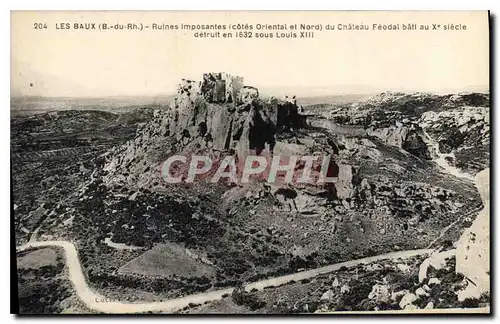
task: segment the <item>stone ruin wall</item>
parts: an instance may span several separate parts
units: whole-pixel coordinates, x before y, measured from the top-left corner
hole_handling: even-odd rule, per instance
[[[224,72],[219,73],[207,73],[203,74],[203,80],[200,86],[201,93],[207,102],[212,103],[235,103],[239,93],[243,86],[243,78],[238,76],[233,76]]]
[[[265,134],[272,132],[266,136],[274,136],[274,132],[279,129],[293,129],[305,126],[305,116],[299,115],[297,106],[291,102],[273,98],[267,101],[260,100],[258,88],[250,86],[245,86],[241,77],[222,72],[220,73],[204,73],[201,81],[183,79],[177,89],[177,95],[173,99],[170,113],[172,116],[170,130],[170,134],[177,134],[180,139],[199,135],[199,130],[201,123],[212,140],[214,149],[227,149],[234,146],[227,144],[233,142],[233,134],[241,134],[240,142],[244,144],[240,148],[252,149],[252,144],[244,139],[250,136],[250,128],[252,134]],[[253,130],[254,126],[263,129]]]

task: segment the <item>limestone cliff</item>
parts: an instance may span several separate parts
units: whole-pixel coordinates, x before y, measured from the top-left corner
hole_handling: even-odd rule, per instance
[[[473,175],[489,166],[489,140],[490,136],[489,107],[490,102],[488,93],[464,93],[444,95],[436,95],[428,93],[413,93],[409,94],[385,92],[347,106],[331,109],[325,116],[337,123],[363,126],[369,136],[378,138],[391,145],[396,146],[418,157],[429,160],[442,159],[443,165],[458,169],[453,173],[465,172],[471,179]]]
[[[458,297],[462,300],[472,297],[478,298],[482,293],[489,292],[490,288],[490,244],[490,226],[490,212],[490,189],[489,180],[490,174],[489,169],[485,169],[476,176],[476,185],[483,201],[484,208],[477,216],[470,228],[466,229],[458,241],[456,255],[456,272],[464,275],[470,282],[466,289],[460,293]]]
[[[106,179],[108,184],[113,182],[140,185],[160,183],[158,178],[160,165],[170,154],[186,154],[203,152],[210,155],[219,152],[226,152],[244,155],[251,151],[259,152],[267,148],[271,153],[275,144],[275,134],[305,125],[305,117],[299,114],[297,104],[273,98],[267,101],[261,99],[257,88],[243,85],[243,79],[224,73],[206,73],[200,82],[183,79],[168,111],[156,111],[153,120],[138,130],[135,139],[129,142],[123,147],[111,152],[106,168],[107,174]]]

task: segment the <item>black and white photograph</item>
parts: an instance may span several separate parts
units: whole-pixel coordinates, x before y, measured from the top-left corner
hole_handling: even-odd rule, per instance
[[[12,281],[18,315],[93,314],[179,314],[297,315],[308,314],[490,314],[490,14],[485,11],[11,11],[10,138],[11,188]]]

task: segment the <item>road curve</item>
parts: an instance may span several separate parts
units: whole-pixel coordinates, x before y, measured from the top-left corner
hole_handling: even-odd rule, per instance
[[[232,293],[233,288],[229,288],[196,294],[164,301],[151,302],[145,303],[134,303],[115,301],[110,301],[102,302],[106,297],[94,292],[88,285],[82,270],[77,251],[73,243],[66,241],[39,241],[24,244],[16,249],[19,252],[34,248],[51,247],[58,247],[63,249],[69,272],[69,277],[79,298],[88,308],[98,312],[116,314],[139,313],[151,312],[158,313],[170,313],[182,309],[191,303],[196,304],[202,304],[208,301],[219,300],[223,295]],[[431,249],[422,249],[418,250],[413,250],[396,252],[339,263],[297,273],[263,280],[245,285],[246,290],[256,289],[261,290],[267,287],[281,285],[292,281],[296,281],[310,278],[337,270],[343,267],[352,267],[360,264],[369,263],[381,260],[388,259],[408,258],[413,256],[429,254],[434,250]]]

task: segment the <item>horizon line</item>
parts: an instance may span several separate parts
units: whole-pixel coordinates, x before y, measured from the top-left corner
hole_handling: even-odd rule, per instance
[[[420,90],[405,90],[401,89],[397,90],[396,89],[380,90],[371,90],[356,92],[342,92],[318,94],[296,95],[300,98],[308,98],[321,97],[334,96],[357,95],[374,95],[382,93],[402,93],[409,94],[418,93],[441,94],[478,93],[490,93],[489,86],[487,89],[475,90],[469,90],[465,89],[461,90],[456,89],[447,91],[445,90],[438,91]],[[171,93],[155,94],[134,94],[130,95],[124,94],[96,95],[57,95],[53,96],[49,95],[38,95],[30,94],[10,95],[10,99],[31,98],[37,98],[60,99],[64,98],[69,99],[96,98],[139,98],[168,97],[177,95],[176,91]],[[264,91],[259,91],[266,96],[273,96],[272,92]]]

